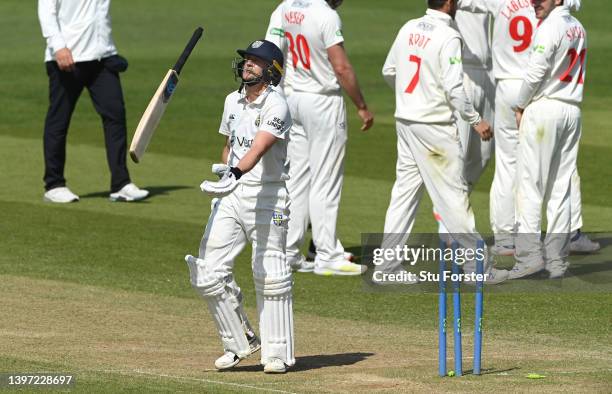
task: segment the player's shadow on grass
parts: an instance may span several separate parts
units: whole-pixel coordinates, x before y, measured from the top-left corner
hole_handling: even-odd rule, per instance
[[[149,199],[156,196],[167,195],[171,192],[178,190],[187,189],[192,187],[180,185],[170,185],[168,186],[147,186],[142,188],[149,191],[149,195],[146,200],[138,201],[140,203],[145,202]],[[102,192],[94,192],[79,196],[82,198],[109,198],[109,191],[104,191]]]
[[[353,353],[327,354],[296,357],[296,365],[289,370],[293,372],[306,371],[328,367],[352,365],[365,360],[369,357],[374,355],[374,353],[355,352]],[[232,368],[232,371],[241,372],[248,372],[261,371],[262,366],[258,365],[249,365],[247,366],[240,366]]]

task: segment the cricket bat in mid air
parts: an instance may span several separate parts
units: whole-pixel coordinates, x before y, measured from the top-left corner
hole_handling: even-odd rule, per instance
[[[202,27],[198,27],[180,56],[173,68],[168,71],[148,105],[140,120],[130,146],[130,156],[135,163],[139,162],[144,154],[147,147],[174,92],[179,80],[179,75],[187,59],[204,32]]]

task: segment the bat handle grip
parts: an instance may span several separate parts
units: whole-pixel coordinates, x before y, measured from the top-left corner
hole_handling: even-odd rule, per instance
[[[173,68],[178,75],[181,71],[185,63],[198,41],[201,37],[203,33],[203,27],[198,27],[194,32],[190,40],[182,53]]]

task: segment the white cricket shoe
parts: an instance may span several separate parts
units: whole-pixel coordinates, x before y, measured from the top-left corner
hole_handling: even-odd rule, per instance
[[[360,275],[366,272],[368,266],[353,263],[347,260],[336,261],[332,262],[321,262],[320,260],[315,262],[314,273],[318,275],[329,276],[337,275],[344,276],[351,276]]]
[[[536,273],[542,271],[545,267],[544,262],[536,264],[532,264],[516,263],[512,269],[509,273],[508,279],[516,279],[525,277]]]
[[[489,285],[498,284],[503,282],[509,279],[509,272],[510,271],[497,269],[492,267],[486,274],[487,274],[486,281],[482,282],[486,285],[489,284]]]
[[[117,192],[110,194],[110,201],[116,201],[131,202],[141,200],[145,198],[149,195],[149,191],[143,189],[139,189],[135,184],[129,183]]]
[[[575,253],[592,253],[597,251],[601,249],[601,245],[597,242],[590,240],[588,236],[581,232],[577,232],[578,238],[570,242],[570,252]]]
[[[491,247],[491,251],[494,255],[503,256],[512,256],[515,254],[515,250],[514,246],[510,245],[498,245],[496,244]]]
[[[287,367],[285,363],[280,359],[276,358],[272,358],[266,362],[264,366],[264,372],[267,373],[286,373],[287,369]]]
[[[491,267],[485,274],[487,275],[485,280],[483,281],[483,285],[493,285],[498,284],[504,282],[509,279],[509,271],[495,268]],[[474,286],[478,283],[475,281],[466,281],[461,283],[472,286]]]
[[[313,272],[315,267],[315,265],[314,261],[307,261],[305,257],[304,256],[300,254],[298,258],[292,262],[290,262],[290,266],[293,271],[295,271],[305,273]]]
[[[71,190],[64,186],[65,187],[59,187],[48,190],[44,195],[43,200],[47,202],[60,203],[66,203],[75,202],[79,201],[79,197],[71,191]]]
[[[224,354],[215,361],[215,367],[219,370],[223,370],[231,368],[238,364],[242,359],[234,353],[230,351],[226,351]],[[261,349],[261,344],[259,338],[254,334],[249,335],[248,332],[246,335],[248,339],[249,343],[249,353],[247,357]]]
[[[223,370],[231,368],[238,364],[241,360],[236,354],[230,351],[226,351],[224,354],[215,361],[215,368],[219,370]]]
[[[351,252],[345,251],[344,250],[343,257],[344,259],[354,263],[355,260],[355,256]],[[306,256],[306,260],[310,262],[314,262],[316,258],[316,252],[314,252],[309,250]]]
[[[550,279],[558,279],[563,278],[569,266],[569,262],[562,260],[556,260],[554,261],[550,261],[546,263],[546,271],[548,271]]]

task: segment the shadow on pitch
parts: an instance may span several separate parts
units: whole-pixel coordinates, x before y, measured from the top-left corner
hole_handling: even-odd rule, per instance
[[[156,196],[162,196],[167,195],[174,191],[179,190],[192,188],[188,186],[178,185],[170,185],[168,186],[143,186],[143,189],[149,190],[149,195],[146,200],[138,201],[138,203],[146,202],[149,199]],[[79,197],[81,198],[108,198],[110,193],[107,191],[100,192],[95,192],[86,194]]]
[[[503,375],[508,373],[509,372],[518,370],[522,369],[519,367],[512,367],[503,369],[489,368],[485,368],[481,369],[481,375]],[[473,375],[473,370],[469,370],[465,371],[465,369],[463,372],[465,376],[466,374]]]
[[[365,360],[369,357],[375,355],[373,353],[354,352],[356,353],[350,353],[330,354],[320,355],[302,356],[296,358],[296,364],[288,371],[295,372],[313,370],[328,367],[352,365]],[[261,371],[263,367],[260,365],[249,365],[247,366],[238,366],[231,369],[231,371],[240,372],[248,372]]]

